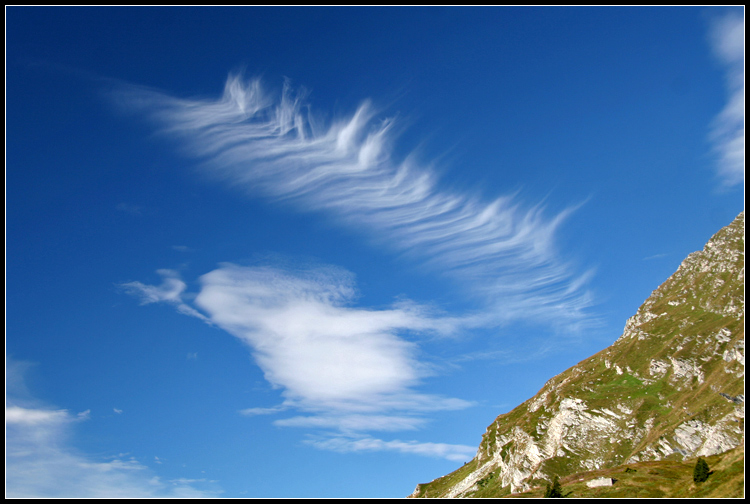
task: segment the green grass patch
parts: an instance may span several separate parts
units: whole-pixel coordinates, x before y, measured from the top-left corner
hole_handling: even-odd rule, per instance
[[[712,472],[706,482],[698,484],[693,482],[693,469],[697,459],[691,459],[683,461],[667,460],[637,463],[574,474],[561,479],[563,493],[566,497],[585,498],[682,498],[744,498],[744,445],[724,453],[705,458]],[[613,486],[592,488],[586,487],[586,482],[599,477],[608,477],[616,480]],[[509,495],[509,497],[530,498],[543,497],[544,487],[540,486],[527,492]]]

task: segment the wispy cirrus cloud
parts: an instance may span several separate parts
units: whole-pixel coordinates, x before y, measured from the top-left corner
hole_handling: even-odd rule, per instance
[[[576,207],[572,206],[551,216],[542,203],[531,205],[523,203],[517,194],[503,195],[486,202],[479,194],[459,193],[441,186],[433,169],[411,156],[396,160],[393,150],[395,119],[379,119],[372,104],[366,100],[351,116],[324,126],[310,111],[304,91],[294,91],[287,82],[278,97],[265,90],[259,79],[245,81],[240,75],[229,75],[223,94],[217,99],[181,99],[144,87],[120,85],[115,95],[120,104],[150,117],[160,125],[160,131],[179,139],[185,151],[199,160],[205,171],[253,194],[294,205],[298,210],[322,212],[395,251],[418,258],[420,263],[456,278],[469,294],[488,304],[497,322],[521,319],[560,325],[581,323],[591,302],[585,287],[589,274],[577,274],[560,256],[555,246],[555,232]]]
[[[6,428],[6,497],[17,498],[102,498],[207,497],[218,496],[217,492],[200,490],[188,483],[165,483],[148,468],[133,458],[119,456],[107,461],[97,460],[80,452],[70,443],[71,432],[79,422],[90,421],[89,410],[75,414],[63,409],[50,408],[29,395],[23,384],[23,373],[27,365],[6,358],[6,408],[5,412]]]
[[[719,60],[726,68],[726,78],[729,95],[728,102],[712,123],[710,136],[719,157],[717,168],[719,177],[726,188],[744,183],[745,153],[745,98],[744,60],[745,48],[744,17],[738,14],[728,14],[723,17],[713,20],[710,30],[710,40],[713,51]]]

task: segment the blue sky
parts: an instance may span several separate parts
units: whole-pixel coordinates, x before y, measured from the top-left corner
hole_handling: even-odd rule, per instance
[[[547,379],[612,343],[643,300],[693,252],[744,209],[744,9],[728,8],[32,8],[6,8],[6,492],[8,496],[399,497],[471,459],[489,422],[535,394]]]

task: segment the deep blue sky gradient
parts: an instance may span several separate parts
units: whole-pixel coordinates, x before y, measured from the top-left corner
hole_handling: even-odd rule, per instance
[[[423,379],[419,391],[475,402],[473,408],[429,413],[427,426],[415,431],[377,433],[382,439],[477,446],[488,423],[535,393],[547,379],[612,343],[640,304],[681,262],[744,209],[744,185],[724,188],[716,175],[709,126],[728,101],[724,69],[714,56],[707,36],[711,22],[731,10],[694,8],[93,8],[8,7],[6,17],[6,356],[35,364],[25,377],[32,395],[49,408],[90,413],[90,419],[72,426],[69,448],[96,462],[125,453],[163,480],[195,479],[194,487],[229,497],[401,497],[416,485],[454,470],[461,462],[390,451],[347,453],[320,450],[304,442],[321,434],[313,429],[274,426],[277,416],[241,416],[239,409],[279,405],[282,391],[272,388],[240,340],[158,303],[142,306],[118,286],[130,282],[159,285],[158,268],[179,270],[191,293],[199,292],[198,278],[224,262],[246,265],[330,264],[354,273],[359,294],[355,306],[378,310],[404,298],[457,315],[477,308],[451,279],[423,267],[366,230],[343,227],[330,215],[256,197],[206,175],[180,142],[158,134],[156,126],[137,113],[124,113],[115,91],[124,85],[142,86],[181,98],[218,98],[230,71],[262,77],[269,89],[280,90],[285,78],[310,92],[307,100],[325,124],[351,116],[362,101],[371,98],[380,118],[397,118],[393,154],[398,160],[411,153],[441,175],[440,188],[492,198],[513,193],[528,207],[544,200],[548,217],[580,204],[555,235],[555,254],[576,272],[595,271],[589,286],[595,302],[587,311],[590,327],[576,331],[526,323],[467,331],[449,339],[403,336],[419,342],[420,358],[434,366],[433,376]],[[547,346],[555,350],[526,361],[530,349]]]

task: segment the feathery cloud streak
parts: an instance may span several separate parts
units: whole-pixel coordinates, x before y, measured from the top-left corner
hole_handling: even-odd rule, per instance
[[[487,204],[478,195],[462,194],[441,188],[433,171],[411,156],[399,161],[392,154],[394,120],[377,120],[372,105],[365,101],[352,116],[323,127],[306,106],[304,92],[294,92],[287,83],[277,100],[264,90],[259,80],[244,81],[239,75],[230,75],[220,99],[179,99],[154,90],[133,86],[120,86],[117,97],[124,106],[145,113],[162,126],[163,132],[181,139],[188,154],[200,159],[205,170],[253,194],[288,202],[303,211],[323,211],[350,227],[369,232],[370,236],[460,280],[470,292],[491,303],[498,318],[570,323],[586,318],[582,311],[591,304],[584,287],[587,275],[576,276],[554,250],[554,234],[573,207],[547,218],[542,205],[524,206],[515,195],[505,195]]]
[[[711,28],[710,37],[713,51],[726,68],[727,72],[726,76],[729,95],[728,103],[711,124],[711,138],[719,155],[718,174],[724,186],[728,187],[744,183],[745,151],[745,127],[744,123],[745,113],[745,90],[744,67],[745,45],[744,19],[741,15],[731,14],[714,21]]]

